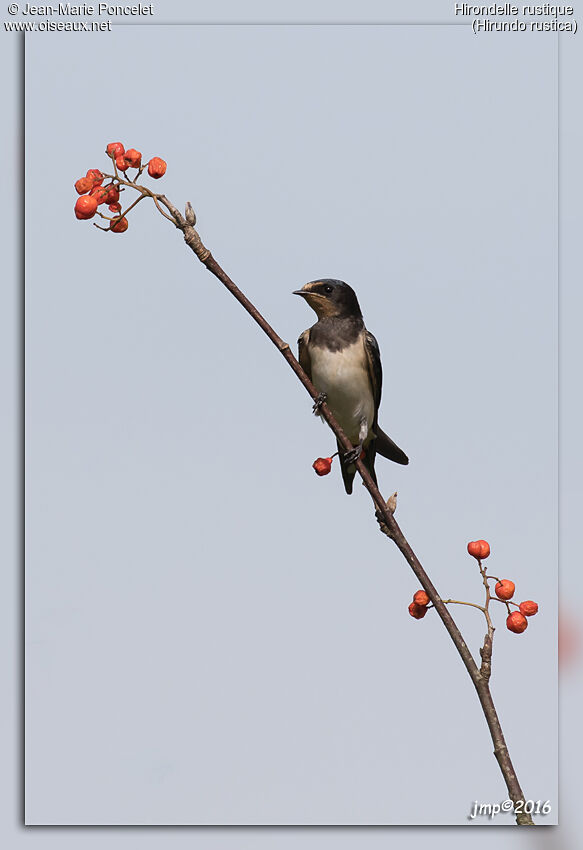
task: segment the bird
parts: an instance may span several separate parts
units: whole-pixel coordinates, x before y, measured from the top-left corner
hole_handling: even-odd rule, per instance
[[[376,453],[403,466],[409,463],[408,455],[378,426],[378,412],[381,399],[382,381],[382,367],[379,347],[376,338],[366,328],[356,294],[350,285],[337,279],[319,279],[307,283],[293,294],[301,296],[316,313],[318,321],[299,336],[298,343],[299,362],[319,393],[314,406],[314,413],[318,415],[324,400],[353,446],[353,450],[346,453],[338,441],[338,448],[344,485],[347,494],[351,495],[356,471],[355,461],[364,453],[363,461],[376,485],[375,463]]]

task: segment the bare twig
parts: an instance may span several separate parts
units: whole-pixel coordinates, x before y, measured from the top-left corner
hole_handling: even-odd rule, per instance
[[[483,645],[480,649],[480,654],[482,661],[480,669],[481,674],[488,684],[491,674],[491,665],[493,645],[494,627],[489,612],[489,606],[492,599],[486,568],[482,566],[482,561],[478,558],[478,565],[485,589],[486,599],[484,610],[487,623],[487,632],[485,636]]]

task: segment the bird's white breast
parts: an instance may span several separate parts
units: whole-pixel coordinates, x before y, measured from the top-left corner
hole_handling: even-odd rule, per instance
[[[312,380],[318,391],[326,393],[328,406],[353,444],[358,442],[361,421],[365,418],[370,432],[374,417],[374,401],[363,340],[359,338],[355,343],[339,351],[332,351],[326,348],[314,347],[311,352],[311,362]]]

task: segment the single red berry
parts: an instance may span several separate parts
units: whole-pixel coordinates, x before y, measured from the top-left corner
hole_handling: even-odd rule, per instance
[[[110,231],[117,233],[123,233],[128,229],[129,225],[128,221],[126,217],[121,218],[117,219],[110,225]]]
[[[75,182],[75,188],[78,194],[82,195],[88,193],[94,185],[92,178],[88,177],[83,177]]]
[[[87,172],[87,178],[91,178],[93,182],[92,185],[94,186],[101,185],[104,179],[104,175],[97,169],[89,169]]]
[[[107,155],[114,159],[115,159],[119,156],[123,156],[125,152],[125,148],[121,142],[116,142],[107,144],[106,151]]]
[[[495,587],[495,593],[498,598],[503,600],[507,600],[511,599],[514,594],[515,590],[515,584],[510,580],[505,579],[498,581]]]
[[[103,187],[106,191],[105,197],[103,202],[110,204],[118,202],[120,194],[118,187],[112,184],[109,184],[105,187]]]
[[[108,188],[98,185],[92,188],[89,194],[97,200],[98,205],[102,204],[107,202]]]
[[[113,203],[108,206],[108,209],[113,212],[120,212],[122,208],[120,203],[118,201],[117,203]]]
[[[467,550],[470,555],[481,560],[487,558],[490,554],[490,547],[487,541],[483,540],[479,540],[468,543]]]
[[[118,170],[124,172],[130,167],[128,162],[125,161],[123,154],[115,158],[115,164]]]
[[[416,602],[411,602],[408,608],[410,615],[416,619],[421,619],[424,617],[428,610],[426,606],[417,604]]]
[[[414,594],[413,598],[413,602],[420,606],[427,606],[430,600],[428,594],[423,590],[419,590]]]
[[[77,200],[75,207],[75,214],[77,219],[83,220],[88,219],[94,216],[97,209],[98,203],[96,198],[89,195],[82,195]]]
[[[156,179],[160,178],[166,173],[167,165],[165,161],[159,157],[153,157],[148,164],[148,174],[152,177]]]
[[[312,465],[317,475],[322,476],[327,475],[331,470],[332,464],[332,460],[331,456],[326,458],[320,458],[316,459]]]
[[[526,617],[533,616],[538,612],[538,604],[532,600],[528,600],[520,603],[519,608],[520,612]]]
[[[123,157],[130,167],[134,167],[139,168],[141,163],[141,159],[142,153],[134,149],[130,149],[125,151]]]
[[[514,611],[506,618],[506,626],[511,631],[518,634],[524,632],[528,625],[528,621],[524,615],[518,611]]]

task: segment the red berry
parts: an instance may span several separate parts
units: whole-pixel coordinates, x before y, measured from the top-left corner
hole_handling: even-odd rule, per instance
[[[416,602],[412,602],[408,607],[409,614],[416,619],[421,619],[424,617],[428,610],[426,606],[417,604]]]
[[[99,205],[107,202],[107,197],[108,191],[106,187],[101,186],[97,185],[92,188],[89,194],[96,199]]]
[[[110,225],[110,231],[117,233],[123,233],[128,229],[129,225],[128,221],[126,217],[121,218],[117,219]]]
[[[332,461],[331,456],[326,458],[320,458],[316,459],[312,465],[317,475],[322,476],[327,475],[331,471]]]
[[[130,167],[134,167],[139,168],[141,163],[141,159],[142,153],[134,149],[130,149],[125,151],[123,157]]]
[[[511,599],[514,594],[515,590],[515,584],[510,580],[505,579],[498,581],[495,587],[495,593],[498,598],[503,600],[507,600]]]
[[[92,178],[88,177],[83,177],[76,181],[75,186],[77,193],[81,195],[89,192],[92,188],[94,184]]]
[[[117,203],[113,203],[108,206],[108,209],[113,212],[120,212],[122,207],[120,203],[118,201]]]
[[[490,547],[486,540],[479,540],[468,543],[467,548],[468,553],[472,556],[476,558],[481,560],[487,558],[490,554]]]
[[[528,625],[528,621],[524,615],[518,611],[514,611],[506,618],[506,626],[511,631],[518,634],[524,632]]]
[[[148,174],[152,177],[156,179],[160,178],[165,174],[167,167],[166,162],[162,159],[158,157],[153,157],[148,164]]]
[[[97,199],[89,195],[82,195],[77,200],[75,207],[75,214],[77,219],[83,220],[88,219],[94,216],[98,206]]]
[[[424,590],[419,590],[414,594],[413,598],[413,602],[420,606],[427,606],[429,603],[429,597]]]
[[[118,170],[124,172],[130,167],[128,162],[125,161],[123,154],[115,158],[115,164]]]
[[[93,182],[92,183],[93,186],[101,185],[104,179],[104,175],[97,169],[89,169],[87,172],[87,178],[91,178]]]
[[[121,142],[116,142],[107,144],[106,151],[107,155],[114,159],[115,159],[119,156],[123,156],[125,152],[125,148]]]
[[[519,608],[520,612],[526,617],[533,616],[538,612],[538,604],[532,600],[528,600],[520,603]]]
[[[109,204],[118,203],[120,194],[118,187],[112,184],[108,184],[105,188],[106,192],[103,202]]]

